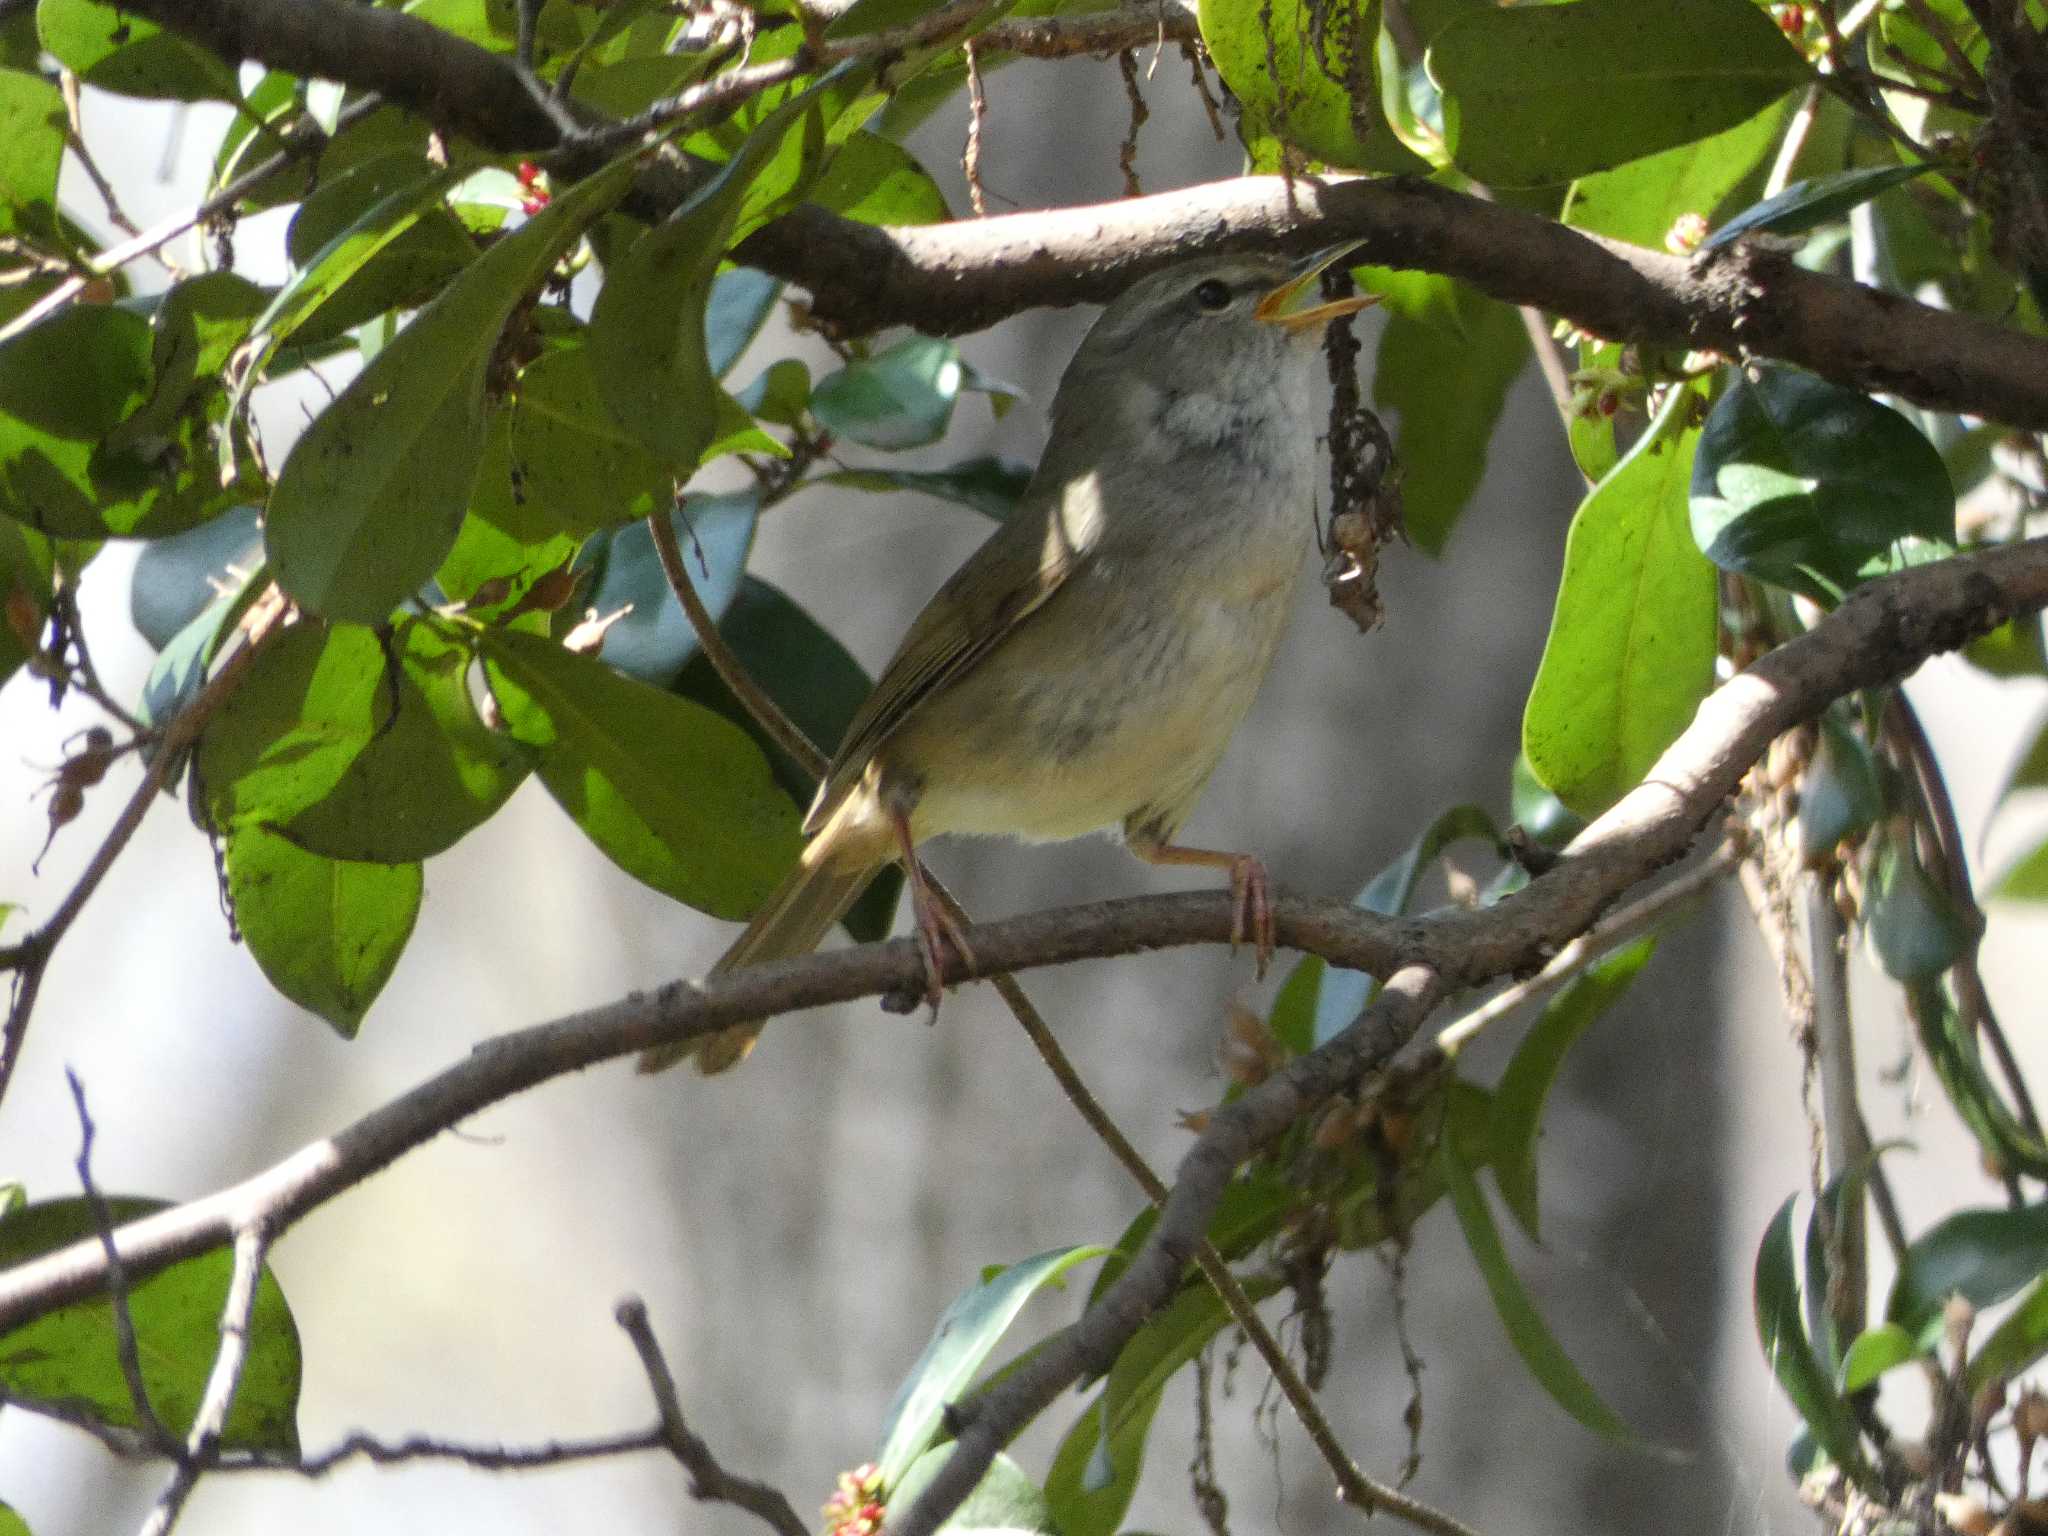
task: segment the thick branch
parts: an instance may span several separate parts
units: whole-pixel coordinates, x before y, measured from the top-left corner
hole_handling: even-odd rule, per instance
[[[1611,241],[1511,208],[1409,178],[1304,180],[1248,177],[1106,204],[912,228],[856,226],[808,206],[762,229],[739,247],[740,259],[809,287],[818,320],[855,333],[898,322],[945,334],[970,331],[1031,306],[1105,301],[1133,279],[1191,255],[1276,246],[1300,251],[1358,239],[1360,262],[1446,273],[1508,303],[1533,306],[1603,338],[1788,360],[1859,391],[1894,393],[1931,408],[1976,414],[2019,426],[2048,427],[2048,344],[2013,330],[1803,269],[1782,255],[1747,245],[1692,260]]]
[[[2019,613],[2048,607],[2048,539],[1924,566],[1865,588],[1809,633],[1773,651],[1714,693],[1643,783],[1587,830],[1557,867],[1492,908],[1412,918],[1383,918],[1341,902],[1282,895],[1274,905],[1278,940],[1339,965],[1387,976],[1406,967],[1428,970],[1447,992],[1538,967],[1637,882],[1682,855],[1774,737],[1846,693],[1885,682]],[[304,1215],[465,1118],[543,1081],[607,1060],[775,1014],[922,986],[924,968],[915,942],[905,939],[752,967],[700,982],[682,982],[487,1041],[461,1061],[354,1123],[230,1189],[128,1224],[112,1234],[127,1275],[133,1280],[224,1243],[259,1219],[276,1238]],[[1107,902],[1034,914],[972,929],[972,963],[953,957],[949,980],[1230,937],[1231,901],[1221,891]],[[108,1255],[90,1239],[0,1273],[0,1333],[105,1288]]]
[[[956,335],[1037,305],[1103,301],[1142,273],[1201,252],[1280,245],[1299,250],[1359,238],[1361,261],[1451,274],[1506,302],[1535,307],[1608,339],[1782,359],[1859,390],[1893,393],[1931,408],[1974,414],[2022,427],[2048,428],[2048,344],[2006,328],[1800,269],[1785,257],[1749,246],[1690,260],[1607,241],[1532,215],[1412,180],[1245,178],[1097,207],[1033,212],[919,228],[874,228],[807,206],[757,231],[740,248],[741,259],[811,289],[819,319],[855,332],[898,322]],[[568,145],[575,131],[512,62],[402,13],[335,0],[136,0],[125,7],[222,53],[378,92],[489,148],[542,154]],[[654,215],[688,194],[693,178],[656,170],[643,180],[635,207]]]

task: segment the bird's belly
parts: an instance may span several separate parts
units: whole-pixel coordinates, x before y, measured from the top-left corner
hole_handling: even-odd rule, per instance
[[[1112,826],[1141,811],[1193,803],[1251,703],[1284,627],[1292,570],[1247,588],[1240,580],[1227,597],[1198,597],[1160,606],[1129,590],[1070,588],[1004,639],[998,663],[974,669],[919,711],[891,746],[925,770],[912,819],[918,837],[955,833],[1013,836],[1032,841],[1063,840]]]

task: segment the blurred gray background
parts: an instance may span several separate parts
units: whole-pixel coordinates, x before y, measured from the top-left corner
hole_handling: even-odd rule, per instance
[[[935,1029],[864,1006],[782,1020],[734,1077],[637,1079],[623,1063],[550,1085],[480,1117],[307,1220],[274,1253],[305,1342],[304,1443],[318,1449],[349,1429],[515,1443],[625,1429],[649,1416],[643,1380],[610,1311],[621,1293],[645,1296],[696,1426],[731,1468],[779,1484],[808,1516],[841,1470],[873,1455],[883,1411],[942,1307],[988,1264],[1118,1233],[1140,1197],[1078,1122],[990,992],[953,994]],[[1729,898],[1664,947],[1635,991],[1567,1063],[1542,1156],[1548,1248],[1509,1243],[1559,1336],[1609,1401],[1673,1458],[1606,1447],[1552,1406],[1515,1360],[1447,1211],[1424,1220],[1409,1261],[1408,1327],[1426,1364],[1422,1469],[1413,1490],[1491,1533],[1806,1530],[1781,1468],[1795,1418],[1769,1378],[1748,1316],[1749,1262],[1769,1213],[1806,1178],[1797,1062],[1747,915]],[[96,1175],[106,1190],[184,1198],[230,1183],[350,1121],[491,1035],[706,967],[732,932],[631,883],[588,846],[536,784],[428,872],[426,908],[399,972],[352,1045],[276,997],[225,930],[207,846],[172,804],[161,806],[61,951],[0,1119],[0,1173],[43,1197],[74,1193],[77,1129],[61,1073],[79,1071],[100,1128]],[[1503,817],[1521,704],[1539,654],[1578,480],[1534,371],[1514,390],[1479,496],[1441,562],[1395,550],[1381,578],[1389,622],[1363,639],[1306,578],[1284,654],[1187,833],[1194,843],[1260,850],[1287,887],[1348,896],[1445,806],[1474,799]],[[447,1467],[205,1482],[186,1515],[191,1532],[752,1530],[738,1511],[689,1505],[680,1469],[654,1456],[551,1473],[494,1477]],[[1229,1004],[1267,1002],[1246,955],[1194,949],[1032,975],[1025,982],[1098,1092],[1155,1166],[1169,1169],[1189,1140],[1177,1118],[1221,1093],[1214,1057]],[[929,502],[814,491],[771,514],[753,568],[791,592],[874,668],[923,598],[987,531],[976,515]],[[1018,65],[991,75],[983,173],[996,210],[1114,198],[1127,109],[1113,62]],[[49,913],[133,783],[118,773],[30,878],[44,826],[30,798],[84,711],[50,717],[42,689],[19,677],[0,696],[0,897]],[[1239,1532],[1349,1529],[1326,1475],[1248,1354],[1217,1406],[1218,1465]],[[44,1536],[106,1531],[138,1520],[162,1474],[116,1465],[81,1435],[13,1412],[0,1418],[0,1493]],[[1348,1255],[1329,1279],[1338,1353],[1325,1407],[1367,1470],[1391,1477],[1405,1454],[1403,1378],[1383,1264]],[[1861,1026],[1877,1134],[1910,1134],[1922,1150],[1898,1162],[1910,1219],[1995,1193],[1919,1076],[1878,1084],[1908,1039],[1882,987],[1866,986]],[[1047,848],[940,845],[933,863],[977,915],[1197,883],[1146,869],[1106,842]],[[968,357],[1030,397],[1000,425],[970,396],[934,460],[1038,452],[1047,401],[1088,313],[1038,312],[965,341]],[[88,130],[143,223],[189,204],[219,127],[207,114],[89,99]],[[2041,690],[1991,691],[1950,663],[1916,685],[1974,829]],[[1136,162],[1150,191],[1235,173],[1237,148],[1213,142],[1177,54],[1160,59]],[[1184,1380],[1163,1407],[1131,1528],[1199,1529],[1185,1474],[1194,1409]],[[111,684],[133,692],[150,658],[126,624],[127,551],[111,550],[87,576],[89,630]],[[2031,1062],[2038,934],[2002,913],[1987,960]],[[962,101],[923,129],[916,147],[961,211]],[[1016,1451],[1034,1473],[1084,1403],[1066,1399]],[[266,218],[241,233],[244,271],[275,261],[282,228]],[[1071,1318],[1079,1291],[1034,1302],[1016,1337]],[[285,388],[266,404],[274,454],[299,413]],[[792,343],[771,333],[736,373],[742,381]],[[1489,1079],[1519,1026],[1475,1055],[1471,1071]],[[99,207],[81,181],[70,206],[92,223]]]

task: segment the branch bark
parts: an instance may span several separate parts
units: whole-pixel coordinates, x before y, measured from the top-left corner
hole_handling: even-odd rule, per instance
[[[1781,254],[1750,244],[1688,260],[1603,239],[1416,180],[1348,178],[1318,182],[1251,177],[1093,208],[1046,210],[919,228],[869,227],[807,205],[757,231],[739,247],[738,258],[810,289],[819,320],[850,332],[899,323],[949,335],[976,329],[1032,306],[1104,301],[1135,277],[1193,254],[1276,245],[1298,250],[1359,238],[1362,261],[1453,275],[1506,302],[1535,307],[1607,339],[1786,360],[1847,386],[2029,428],[2048,428],[2048,343],[2000,326],[1801,269]],[[544,154],[576,145],[580,128],[511,61],[401,13],[334,0],[134,0],[126,8],[221,53],[373,90],[490,149]],[[694,185],[694,177],[658,167],[645,178],[635,206],[650,215],[673,207]]]
[[[1338,901],[1281,894],[1273,910],[1280,943],[1377,976],[1427,972],[1429,997],[1537,968],[1640,880],[1680,857],[1774,737],[1846,693],[1887,682],[2017,614],[2048,607],[2048,538],[1923,566],[1863,588],[1812,631],[1770,653],[1716,691],[1643,782],[1583,834],[1557,866],[1493,908],[1389,919]],[[922,986],[924,966],[915,942],[904,939],[751,967],[702,981],[684,981],[489,1040],[459,1062],[338,1131],[233,1187],[117,1228],[111,1242],[130,1282],[222,1244],[260,1220],[275,1240],[308,1213],[479,1110],[550,1079],[607,1060],[771,1015]],[[1104,902],[1037,913],[972,929],[972,962],[951,956],[948,981],[1177,945],[1227,942],[1232,921],[1229,894],[1217,891]],[[0,1272],[0,1333],[106,1289],[109,1253],[89,1239]],[[1318,1052],[1302,1070],[1323,1084],[1331,1060]]]

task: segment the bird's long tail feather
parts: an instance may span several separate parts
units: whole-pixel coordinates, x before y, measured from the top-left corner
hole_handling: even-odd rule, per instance
[[[749,965],[806,954],[815,949],[882,866],[857,859],[838,861],[807,856],[754,916],[740,936],[711,969],[714,977]],[[701,1074],[712,1075],[737,1065],[751,1051],[763,1021],[752,1021],[690,1041],[651,1049],[640,1056],[637,1069],[644,1073],[658,1072],[692,1056]]]

